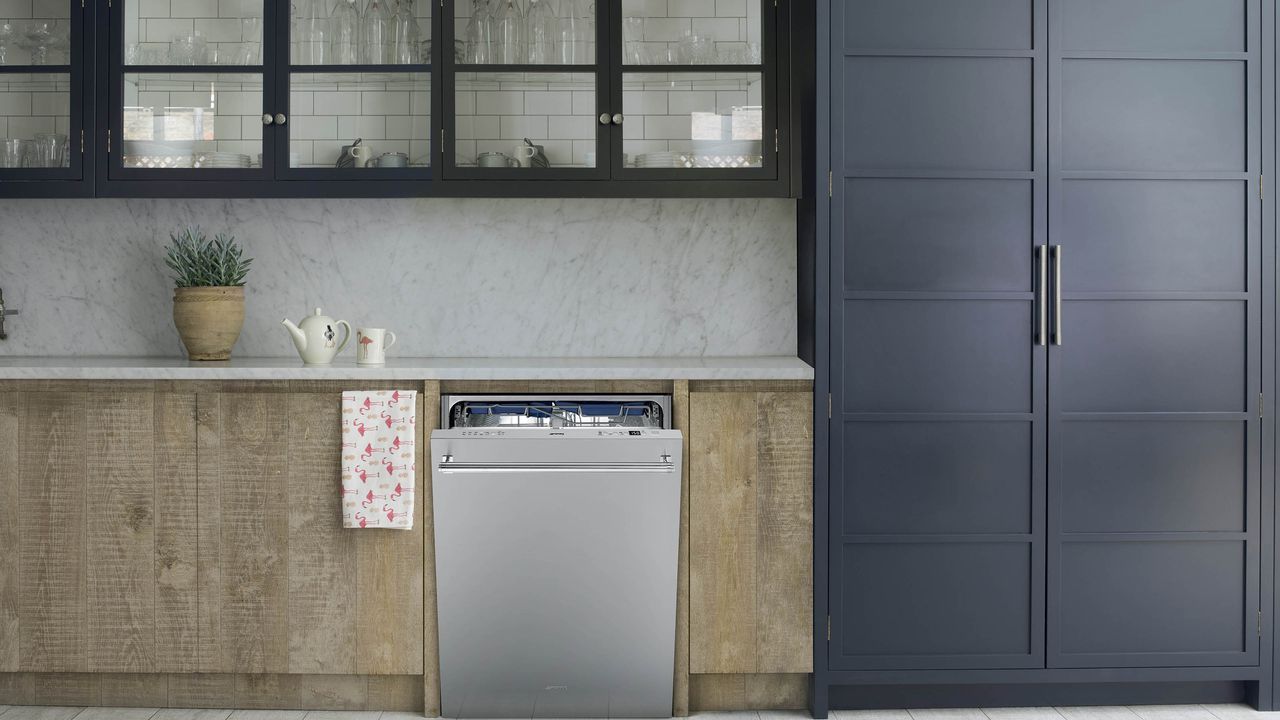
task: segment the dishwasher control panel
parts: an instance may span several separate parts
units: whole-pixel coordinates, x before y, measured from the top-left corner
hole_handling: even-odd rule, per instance
[[[491,429],[466,429],[456,428],[448,432],[454,437],[477,438],[540,437],[614,437],[618,438],[633,437],[638,438],[662,435],[662,430],[648,429],[610,428],[606,429],[562,428],[519,429],[513,430]]]

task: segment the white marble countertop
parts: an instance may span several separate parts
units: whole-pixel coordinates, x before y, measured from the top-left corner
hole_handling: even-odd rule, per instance
[[[383,367],[357,367],[350,358],[327,366],[304,366],[299,360],[286,358],[237,358],[224,362],[191,362],[181,358],[136,357],[0,356],[0,380],[511,380],[812,380],[814,369],[796,357],[776,356],[763,357],[537,358],[393,358]]]

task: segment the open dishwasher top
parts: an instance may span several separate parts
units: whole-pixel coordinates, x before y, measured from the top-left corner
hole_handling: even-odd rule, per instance
[[[558,429],[595,429],[628,428],[640,430],[671,429],[671,395],[519,394],[486,394],[482,395],[444,395],[441,399],[441,427],[447,429],[483,429],[507,431]]]

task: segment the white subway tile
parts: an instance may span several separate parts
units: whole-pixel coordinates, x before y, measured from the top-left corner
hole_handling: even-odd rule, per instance
[[[33,5],[32,0],[0,0],[0,18],[19,19],[33,18]]]
[[[32,93],[26,92],[7,92],[0,95],[0,114],[11,116],[28,116],[32,114]]]
[[[313,106],[312,115],[356,115],[361,112],[360,93],[355,92],[326,91],[313,93]]]
[[[548,132],[547,137],[551,139],[589,139],[595,137],[596,121],[592,117],[570,116],[549,116],[548,121]]]
[[[647,116],[645,124],[644,135],[645,139],[688,139],[691,135],[691,119],[687,116]]]
[[[155,43],[168,43],[176,36],[186,36],[194,31],[194,21],[190,19],[151,18],[144,21],[144,37],[141,41]]]
[[[219,16],[217,0],[171,0],[169,16],[175,18],[210,18]]]
[[[389,116],[385,118],[385,138],[402,138],[407,139],[411,137],[413,126],[411,120],[411,116],[403,115],[399,116]]]
[[[572,93],[567,91],[532,91],[524,93],[524,111],[529,114],[536,115],[547,115],[566,114],[572,112]]]
[[[578,115],[587,115],[592,116],[596,115],[595,91],[573,91],[572,110],[573,114]]]
[[[410,99],[410,105],[409,110],[410,114],[426,116],[430,115],[431,109],[431,100],[430,93],[425,90],[416,90],[409,93]],[[457,111],[460,115],[464,113],[460,106]]]
[[[291,135],[299,139],[321,140],[338,138],[337,117],[323,117],[303,116],[294,118],[290,123]]]
[[[242,138],[242,127],[244,118],[237,116],[219,116],[215,118],[214,127],[214,136],[219,140],[230,140]]]
[[[70,98],[69,94],[49,92],[40,92],[31,94],[31,113],[35,115],[70,115]]]
[[[503,91],[489,92],[476,92],[476,113],[483,115],[517,115],[524,113],[524,93],[515,91]]]
[[[624,140],[629,139],[644,138],[645,116],[633,116],[627,118],[623,126],[623,134]]]
[[[741,107],[749,104],[747,93],[742,91],[718,91],[716,94],[716,112],[723,114],[727,114],[731,113],[734,107]]]
[[[535,141],[547,138],[548,120],[546,116],[501,116],[500,138],[514,140],[529,138]]]
[[[739,20],[730,18],[698,17],[692,19],[692,32],[696,35],[709,37],[717,41],[736,41],[740,39],[740,29]]]
[[[241,138],[247,140],[262,140],[263,126],[260,118],[255,116],[239,116],[241,121]]]
[[[264,113],[262,92],[250,91],[224,91],[217,94],[217,100],[219,112],[230,114],[259,116]]]
[[[623,91],[623,104],[624,112],[628,115],[665,115],[668,111],[668,93],[659,91]]]
[[[668,0],[668,16],[673,17],[714,17],[716,13],[716,0]]]
[[[394,92],[366,91],[361,93],[360,106],[362,115],[405,115],[410,113],[410,92]]]
[[[714,111],[716,106],[716,93],[711,91],[688,91],[684,92],[673,92],[669,94],[669,114],[674,115],[688,114],[694,112],[707,112]]]
[[[385,116],[340,116],[338,120],[338,137],[353,140],[357,138],[362,138],[367,141],[372,140],[380,140],[386,137],[386,127]],[[378,145],[374,144],[375,150]]]
[[[623,13],[624,17],[666,17],[668,13],[668,4],[667,0],[624,0],[623,9]]]
[[[644,33],[646,42],[677,42],[691,31],[691,21],[686,18],[651,18],[646,21]]]
[[[289,110],[292,115],[310,115],[315,114],[314,109],[314,93],[303,91],[290,91]]]
[[[739,17],[743,18],[747,17],[748,9],[748,0],[715,0],[715,16],[723,18],[728,17]],[[759,0],[751,0],[751,4],[759,6]]]
[[[233,19],[196,19],[194,22],[196,31],[204,34],[207,42],[216,43],[226,42],[237,43],[242,40],[242,30],[240,21]]]

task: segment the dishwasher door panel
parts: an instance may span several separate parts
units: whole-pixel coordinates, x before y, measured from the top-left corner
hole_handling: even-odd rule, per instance
[[[444,472],[432,465],[443,712],[447,717],[669,717],[671,712],[680,495],[681,442],[679,432],[661,431],[646,437],[597,437],[582,432],[551,438],[468,438],[455,431],[438,431],[432,441],[433,462],[448,456],[463,464],[492,463],[506,465],[503,472]],[[521,463],[656,463],[664,454],[675,463],[667,472],[612,471],[522,472],[508,466]]]

